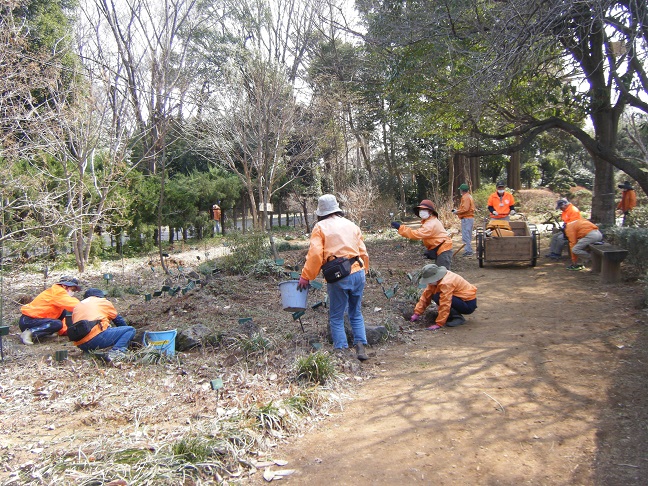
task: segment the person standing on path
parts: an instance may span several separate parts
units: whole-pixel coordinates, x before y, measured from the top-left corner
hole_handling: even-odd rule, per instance
[[[447,270],[445,267],[430,264],[423,267],[418,278],[419,285],[427,285],[418,302],[410,319],[411,323],[417,321],[433,300],[438,306],[438,314],[435,324],[426,329],[430,330],[437,330],[445,326],[454,327],[461,325],[466,321],[462,314],[471,314],[477,309],[477,301],[476,297],[477,287],[471,284],[459,275]]]
[[[64,318],[66,312],[72,312],[74,308],[80,301],[72,295],[80,289],[79,282],[75,277],[63,276],[56,284],[40,293],[33,301],[21,307],[21,316],[19,320],[19,327],[21,331],[20,338],[25,345],[33,345],[33,338],[39,339],[45,336],[53,334],[66,335],[67,328]]]
[[[580,210],[566,199],[562,198],[557,201],[556,209],[561,211],[561,218],[563,222],[562,228],[553,235],[550,244],[550,253],[544,256],[556,260],[562,258],[562,252],[565,245],[568,241],[564,233],[565,226],[571,222],[582,218]]]
[[[309,249],[306,257],[306,261],[297,286],[300,291],[307,290],[311,280],[314,280],[324,264],[337,257],[352,260],[350,267],[350,274],[334,282],[327,282],[327,291],[329,299],[329,323],[334,349],[338,352],[342,352],[349,347],[344,325],[344,315],[347,310],[352,330],[357,359],[363,361],[368,359],[365,349],[367,343],[365,325],[361,307],[367,272],[369,268],[369,258],[360,228],[345,217],[334,195],[326,194],[319,198],[316,213],[318,220],[311,233]]]
[[[452,240],[448,233],[441,222],[438,218],[438,213],[434,205],[431,201],[426,199],[413,208],[413,212],[422,219],[420,228],[416,229],[412,229],[398,221],[391,222],[391,226],[398,231],[399,235],[415,240],[421,240],[427,249],[424,255],[427,258],[434,260],[437,265],[440,265],[450,269],[452,261]]]
[[[569,270],[580,270],[584,269],[584,264],[579,264],[579,257],[584,260],[588,260],[592,257],[587,249],[590,244],[595,244],[603,241],[603,236],[596,225],[587,219],[578,219],[566,225],[565,230],[565,234],[568,239],[571,251],[571,256],[572,264],[566,268]]]
[[[629,214],[636,206],[636,192],[633,188],[629,181],[623,181],[625,182],[617,187],[622,189],[622,197],[620,201],[617,206],[617,210],[620,210],[623,215],[622,227],[626,225],[626,220]]]
[[[461,225],[462,243],[466,246],[463,255],[464,256],[468,257],[473,255],[473,250],[471,245],[474,222],[475,205],[467,184],[465,182],[458,187],[461,194],[461,201],[458,209],[453,209],[452,212],[460,219]]]
[[[497,182],[496,192],[492,193],[489,197],[487,204],[491,219],[504,220],[509,221],[512,215],[516,214],[515,207],[515,200],[512,194],[505,190],[506,185],[503,181]]]
[[[72,314],[73,325],[82,321],[97,321],[87,335],[78,341],[74,341],[74,345],[85,352],[98,349],[111,348],[107,355],[107,361],[115,361],[124,356],[129,344],[134,337],[136,332],[135,328],[128,326],[124,318],[118,314],[113,304],[105,298],[105,294],[102,290],[95,288],[90,288],[84,293],[83,300],[76,305]],[[110,327],[110,320],[114,323],[116,327]]]

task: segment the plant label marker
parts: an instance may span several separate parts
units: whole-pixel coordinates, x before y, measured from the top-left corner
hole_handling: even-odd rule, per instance
[[[246,317],[244,318],[239,318],[238,321],[239,324],[243,324],[249,322],[250,322],[254,319],[251,317]]]
[[[283,266],[285,262],[285,260],[283,259],[278,259],[274,261],[277,266]]]
[[[294,272],[290,272],[290,277],[293,279],[298,279],[300,277],[300,273],[296,272],[292,271]]]
[[[223,382],[222,378],[217,378],[213,380],[212,379],[210,383],[212,390],[216,391],[222,388],[223,386]]]
[[[145,294],[145,302],[150,302],[152,299],[152,295],[150,293],[146,293],[148,294]]]
[[[318,290],[323,288],[323,284],[321,282],[317,281],[311,281],[310,284],[311,287]]]

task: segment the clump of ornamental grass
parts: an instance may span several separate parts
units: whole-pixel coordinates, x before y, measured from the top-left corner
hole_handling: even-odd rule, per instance
[[[333,357],[327,353],[323,353],[318,351],[298,358],[295,363],[294,368],[297,380],[320,384],[326,383],[337,376],[337,372]]]

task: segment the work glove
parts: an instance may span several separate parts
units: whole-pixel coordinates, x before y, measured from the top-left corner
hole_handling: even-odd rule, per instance
[[[400,227],[402,222],[394,221],[390,223],[392,228],[396,229],[397,231]]]
[[[302,277],[300,277],[297,287],[297,289],[300,291],[309,289],[308,288],[310,283],[308,282],[310,281]]]
[[[451,212],[454,214],[456,214],[458,212],[457,209],[453,209]]]
[[[410,320],[411,322],[415,322],[419,320],[420,319],[420,315],[415,313],[411,316]]]
[[[492,215],[497,216],[498,214],[498,212],[497,211],[493,211],[492,214]]]
[[[516,213],[516,211],[512,209],[509,214],[511,215],[515,215]]]

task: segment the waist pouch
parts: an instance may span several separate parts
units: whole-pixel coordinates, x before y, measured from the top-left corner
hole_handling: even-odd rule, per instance
[[[351,274],[351,268],[354,262],[357,261],[363,266],[358,256],[350,258],[337,257],[333,256],[333,259],[324,264],[321,269],[324,277],[327,283],[333,283]]]
[[[443,242],[436,247],[432,249],[427,250],[423,253],[426,258],[436,260],[436,259],[438,255],[438,250],[443,243]]]
[[[94,320],[90,321],[86,320],[81,320],[69,326],[68,325],[67,334],[69,340],[74,342],[79,341],[88,335],[91,331],[100,321],[98,320]]]

